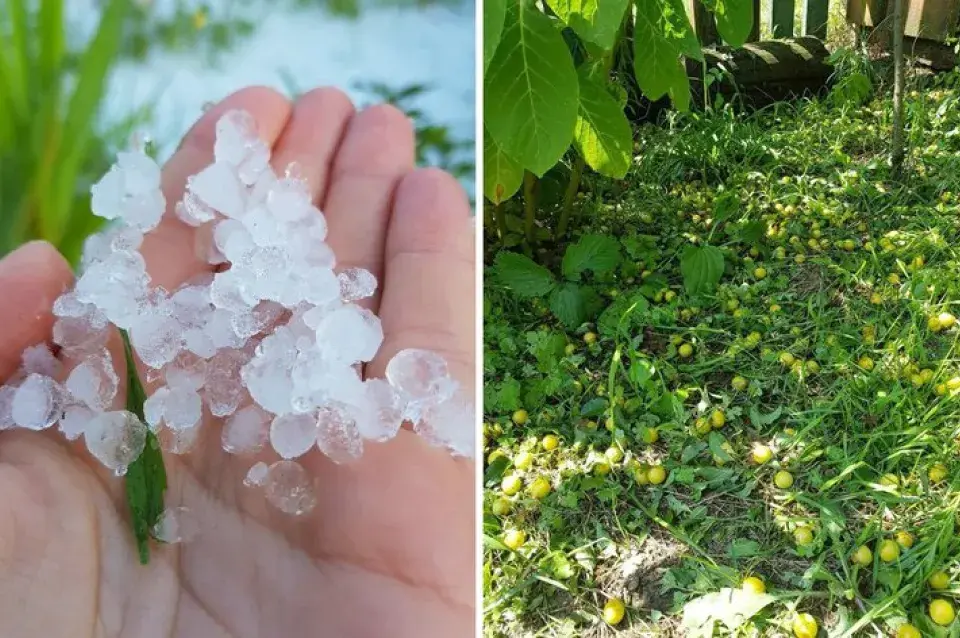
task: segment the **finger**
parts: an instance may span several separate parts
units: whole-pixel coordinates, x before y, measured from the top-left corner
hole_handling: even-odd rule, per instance
[[[398,350],[409,348],[422,348],[438,352],[447,360],[452,374],[471,391],[475,381],[475,265],[469,203],[461,186],[451,175],[436,169],[419,169],[405,176],[397,190],[396,200],[386,242],[383,294],[379,312],[385,336],[383,346],[367,369],[368,376],[382,376],[387,363]]]
[[[0,260],[0,322],[4,334],[0,338],[0,383],[16,371],[20,364],[20,356],[23,350],[32,345],[49,340],[54,320],[51,310],[54,301],[72,282],[73,274],[68,264],[53,246],[45,242],[35,241],[24,245]]]
[[[355,111],[352,103],[346,94],[336,88],[324,87],[309,92],[302,96],[293,107],[292,114],[274,149],[273,164],[277,173],[282,174],[286,167],[293,162],[299,165],[301,177],[307,180],[314,201],[320,203],[326,194],[333,159],[349,122]]]
[[[273,146],[289,118],[291,106],[288,100],[276,91],[263,87],[248,87],[232,94],[203,114],[186,135],[177,151],[163,168],[162,185],[167,207],[164,217],[160,225],[145,237],[141,250],[153,283],[173,291],[183,282],[198,274],[212,270],[212,266],[196,256],[195,247],[196,229],[181,222],[174,214],[174,206],[183,197],[186,178],[197,173],[212,162],[216,123],[225,112],[232,110],[245,110],[252,115],[258,127],[259,136],[269,146]]]
[[[334,162],[329,191],[322,208],[327,218],[329,230],[328,241],[337,258],[338,270],[354,267],[366,268],[380,281],[382,277],[384,244],[394,192],[400,179],[414,167],[414,146],[413,131],[409,119],[400,110],[388,105],[379,105],[364,110],[351,118]],[[380,291],[372,299],[364,300],[367,308],[376,309]]]

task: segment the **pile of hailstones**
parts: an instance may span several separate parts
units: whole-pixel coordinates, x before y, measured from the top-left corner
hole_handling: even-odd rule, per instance
[[[383,442],[395,436],[405,420],[431,444],[448,448],[455,456],[474,456],[474,405],[450,375],[443,357],[427,350],[411,349],[398,352],[386,366],[386,379],[362,378],[361,365],[374,359],[384,339],[380,319],[356,303],[374,294],[377,280],[368,270],[352,268],[335,273],[335,255],[325,242],[326,222],[293,166],[281,177],[269,168],[270,149],[257,138],[251,115],[235,110],[222,116],[217,125],[213,163],[187,181],[186,193],[174,210],[181,221],[196,228],[196,254],[211,265],[210,273],[188,281],[172,293],[151,285],[139,247],[145,235],[158,225],[166,207],[158,164],[141,151],[121,152],[115,165],[92,189],[92,208],[97,215],[114,221],[109,230],[87,240],[76,286],[55,301],[53,339],[66,361],[80,362],[68,372],[44,343],[24,351],[21,370],[0,391],[0,429],[18,427],[41,431],[56,424],[70,441],[83,436],[91,455],[119,476],[142,453],[149,427],[168,453],[187,453],[208,415],[222,419],[222,447],[227,453],[256,456],[268,443],[281,460],[254,463],[243,482],[264,488],[267,500],[286,513],[302,514],[316,503],[312,480],[296,459],[317,448],[338,464],[360,457],[366,441]],[[131,412],[117,408],[118,368],[106,346],[112,325],[127,330],[133,348],[146,370],[145,425]]]

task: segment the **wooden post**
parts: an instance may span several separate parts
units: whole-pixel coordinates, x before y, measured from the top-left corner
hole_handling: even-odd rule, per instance
[[[710,46],[719,43],[720,40],[714,16],[706,7],[701,0],[685,0],[684,4],[691,24],[702,46]]]
[[[760,0],[753,0],[753,20],[752,27],[747,39],[747,42],[755,42],[759,41],[760,37],[761,13],[760,6]]]
[[[825,41],[827,35],[828,9],[828,0],[803,0],[803,34],[813,36]]]
[[[769,23],[770,29],[773,39],[794,37],[794,0],[771,0],[770,6]]]

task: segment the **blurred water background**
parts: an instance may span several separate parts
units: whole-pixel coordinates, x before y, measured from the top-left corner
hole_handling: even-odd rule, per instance
[[[135,133],[145,133],[154,143],[158,159],[166,159],[204,107],[249,84],[269,85],[293,97],[316,86],[331,85],[346,89],[359,105],[388,100],[408,112],[418,125],[418,156],[422,164],[438,165],[454,173],[473,196],[475,108],[474,69],[475,3],[465,0],[372,0],[206,0],[9,0],[0,11],[0,255],[30,238],[41,237],[53,242],[74,261],[84,238],[100,224],[89,212],[89,185],[108,168],[112,156]]]

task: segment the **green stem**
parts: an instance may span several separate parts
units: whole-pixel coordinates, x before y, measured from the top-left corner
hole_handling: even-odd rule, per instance
[[[523,184],[524,192],[525,222],[525,233],[527,241],[531,245],[535,243],[535,222],[537,206],[537,179],[535,175],[529,171],[525,171]]]
[[[501,243],[505,245],[508,232],[508,229],[506,221],[506,214],[503,207],[503,202],[502,202],[495,205],[493,211],[499,233]]]
[[[556,230],[555,236],[558,240],[565,235],[568,227],[575,199],[578,192],[585,164],[583,157],[578,154],[572,170],[564,197],[561,213]]]

